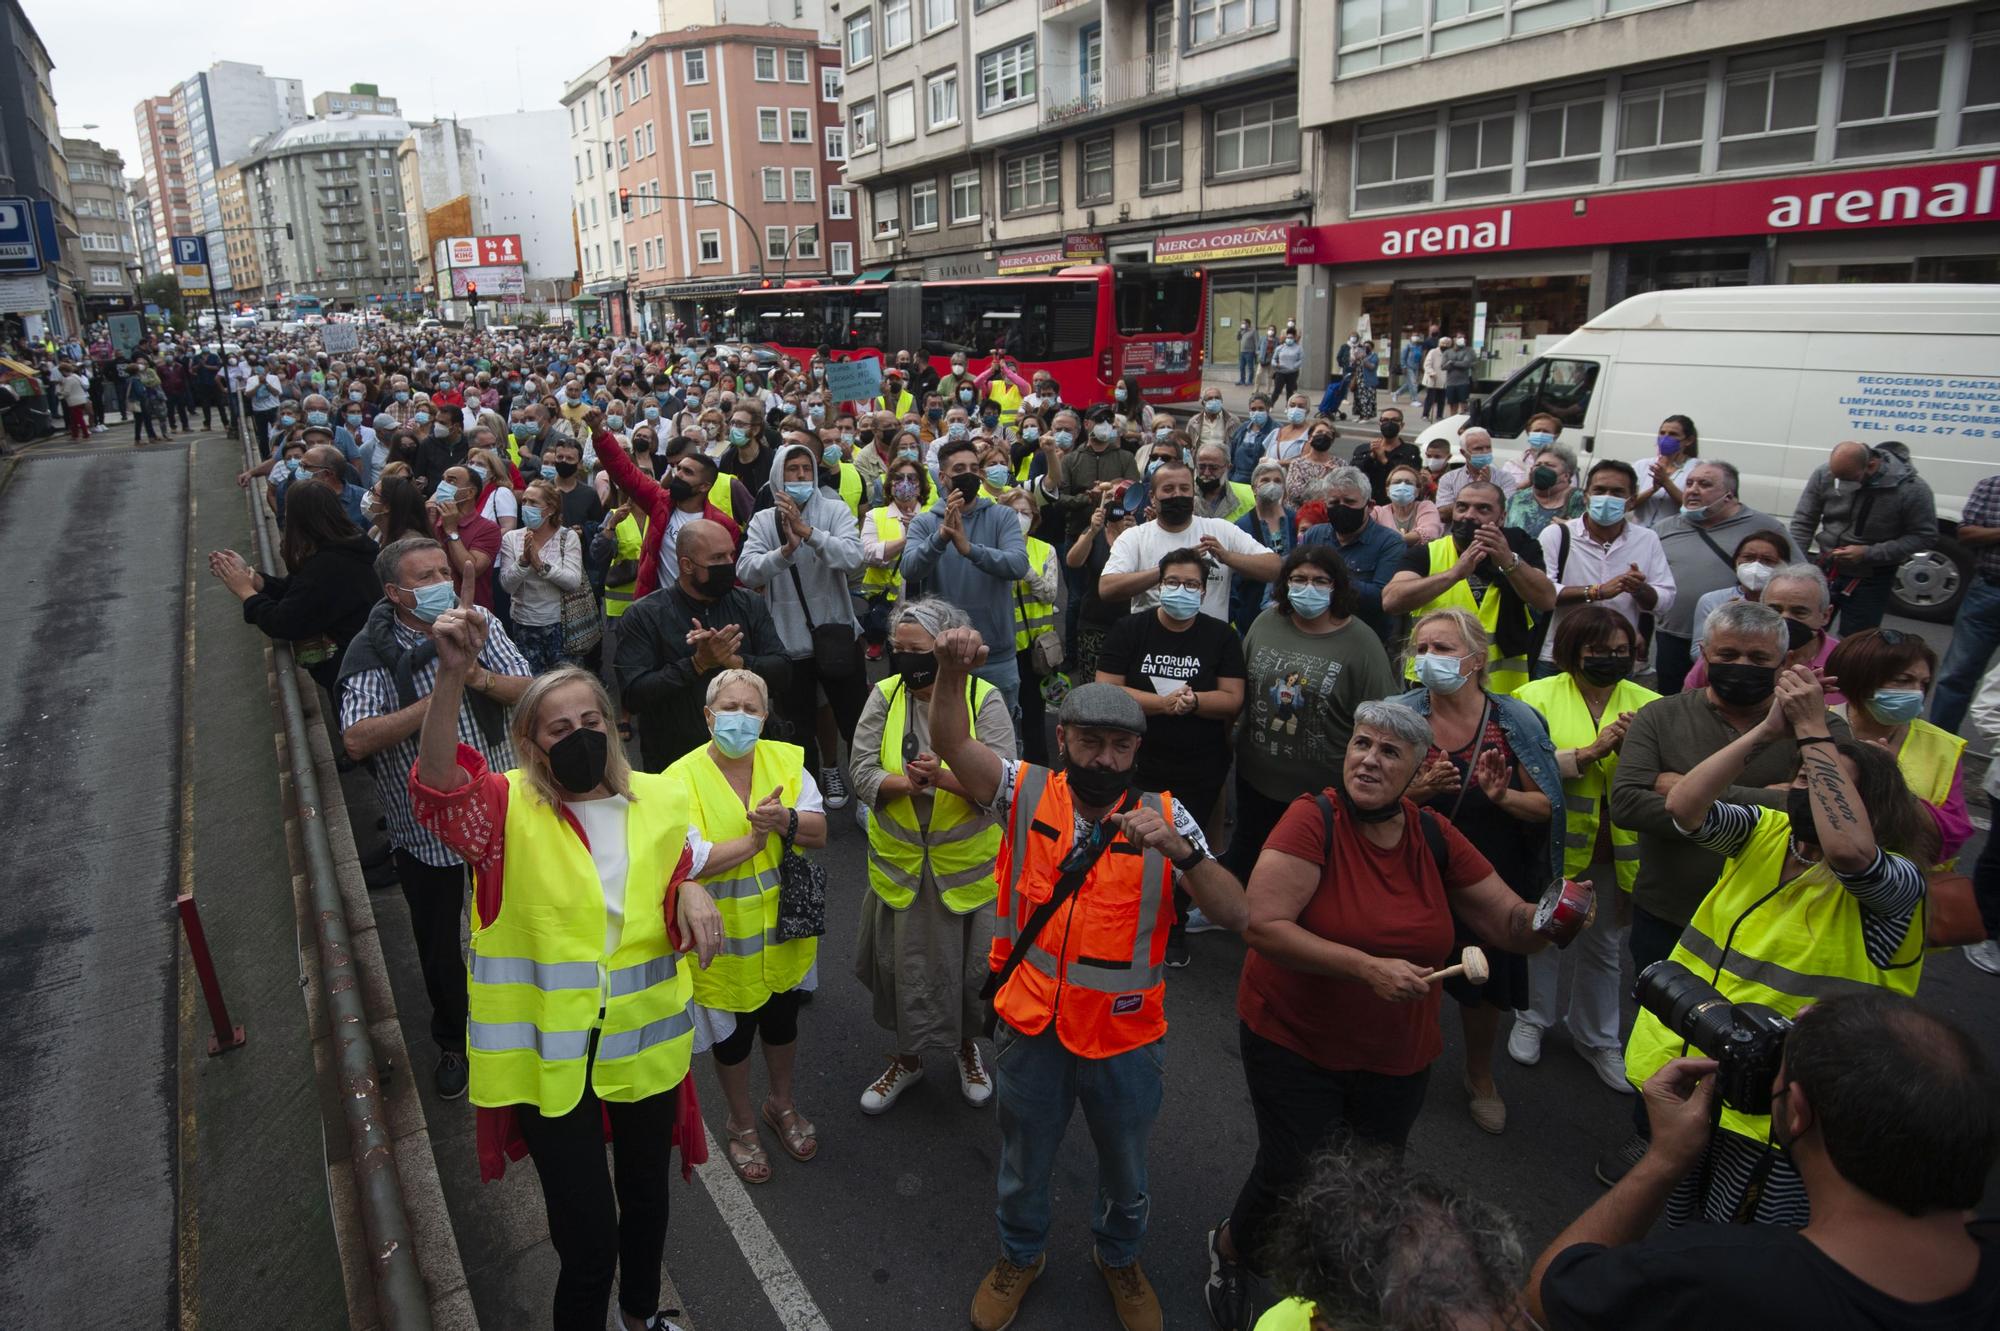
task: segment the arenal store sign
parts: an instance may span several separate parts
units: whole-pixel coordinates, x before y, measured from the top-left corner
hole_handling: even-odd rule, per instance
[[[1722,236],[1778,235],[1941,223],[2000,221],[2000,158],[1608,194],[1291,229],[1285,261],[1292,265],[1336,265],[1405,258],[1447,257]]]

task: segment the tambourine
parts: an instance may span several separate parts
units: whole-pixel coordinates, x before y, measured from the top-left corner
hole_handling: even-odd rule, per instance
[[[1533,931],[1560,948],[1565,947],[1579,935],[1588,923],[1594,903],[1594,892],[1592,888],[1565,877],[1552,882],[1540,898],[1533,917]]]

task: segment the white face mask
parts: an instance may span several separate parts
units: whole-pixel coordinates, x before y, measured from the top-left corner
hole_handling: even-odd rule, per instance
[[[1768,585],[1775,571],[1774,567],[1756,561],[1736,566],[1737,581],[1745,590],[1760,594]]]

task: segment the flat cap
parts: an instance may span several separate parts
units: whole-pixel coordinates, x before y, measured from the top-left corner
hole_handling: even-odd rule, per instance
[[[1147,728],[1146,720],[1138,702],[1121,687],[1110,683],[1091,682],[1072,689],[1063,700],[1058,719],[1062,725],[1083,728],[1102,728],[1124,730],[1143,737]]]

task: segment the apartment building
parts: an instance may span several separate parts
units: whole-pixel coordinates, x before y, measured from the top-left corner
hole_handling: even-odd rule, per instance
[[[221,237],[211,237],[211,249],[220,239],[232,279],[232,290],[235,301],[258,304],[267,299],[260,257],[260,235],[254,228],[257,224],[240,166],[231,164],[216,169],[213,178],[221,221]]]
[[[847,173],[862,206],[867,270],[900,277],[932,278],[1044,271],[1086,258],[1204,265],[1214,275],[1210,346],[1231,343],[1241,320],[1282,321],[1295,309],[1297,276],[1284,263],[1286,227],[1307,219],[1312,197],[1301,168],[1313,155],[1299,120],[1300,14],[1317,0],[898,0],[842,0],[834,8],[841,24]]]
[[[256,140],[307,118],[301,80],[267,77],[261,66],[223,60],[177,84],[171,92],[174,128],[180,151],[180,171],[191,217],[188,230],[205,235],[209,242],[211,277],[218,295],[227,300],[237,288],[228,254],[216,173],[245,155]]]
[[[142,272],[142,280],[156,275],[160,270],[158,254],[153,231],[153,212],[151,198],[145,176],[128,177],[126,183],[128,206],[128,244],[139,260]]]
[[[1479,381],[1501,381],[1548,340],[1631,294],[1673,287],[1845,281],[2000,282],[2000,6],[1915,0],[1825,0],[1809,5],[1736,0],[1347,0],[1304,6],[1301,121],[1318,139],[1316,221],[1293,235],[1310,369],[1364,319],[1391,364],[1402,330],[1436,323],[1471,334],[1481,351]]]
[[[828,25],[828,0],[657,0],[657,31],[677,31],[691,26],[730,23],[759,25],[774,24],[811,29],[830,39],[833,34]]]
[[[839,279],[856,273],[856,231],[852,201],[841,184],[838,52],[810,28],[727,24],[658,33],[611,62],[611,132],[600,163],[632,197],[622,219],[626,279],[637,327],[651,332],[673,317],[693,326],[732,307],[734,291],[762,280]]]
[[[400,298],[416,292],[417,274],[402,215],[402,201],[394,159],[397,146],[408,137],[410,127],[401,117],[340,112],[289,127],[259,142],[238,165],[254,226],[264,301],[294,293],[316,294],[332,308],[355,309],[376,299]]]
[[[71,265],[86,318],[134,307],[134,271],[140,266],[128,236],[130,218],[120,154],[91,139],[65,137],[61,140],[72,207],[77,223],[75,264]]]
[[[181,142],[175,124],[174,99],[169,95],[145,98],[135,106],[134,116],[141,153],[141,164],[151,206],[155,265],[165,270],[172,267],[171,236],[193,233],[196,218],[191,208],[183,171]]]
[[[415,262],[419,287],[448,302],[454,295],[450,278],[440,288],[434,266],[438,242],[464,236],[517,236],[520,246],[504,269],[465,279],[481,284],[482,295],[544,303],[568,299],[575,274],[568,194],[549,165],[558,160],[567,138],[564,113],[553,109],[441,120],[416,127],[397,149],[396,161],[408,250]]]
[[[571,197],[579,288],[571,303],[579,328],[627,335],[634,327],[627,285],[624,228],[616,191],[615,155],[612,146],[612,57],[606,57],[566,84],[562,99],[568,129],[573,178]]]
[[[311,102],[311,113],[314,118],[326,118],[338,114],[392,116],[401,115],[397,99],[380,95],[378,86],[371,83],[354,83],[344,91],[327,91],[316,96]]]

